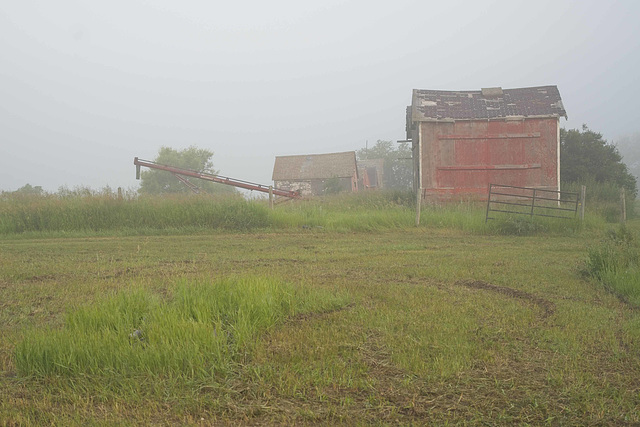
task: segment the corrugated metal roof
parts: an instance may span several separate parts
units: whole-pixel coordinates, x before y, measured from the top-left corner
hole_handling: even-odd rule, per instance
[[[494,88],[487,88],[475,91],[447,91],[414,89],[411,110],[412,121],[438,121],[488,119],[497,119],[517,116],[528,117],[567,117],[557,86],[543,86],[537,87],[508,89]]]
[[[273,181],[328,179],[335,177],[341,178],[348,177],[352,177],[356,171],[356,160],[355,151],[348,152],[319,154],[284,156],[276,156],[272,177]]]

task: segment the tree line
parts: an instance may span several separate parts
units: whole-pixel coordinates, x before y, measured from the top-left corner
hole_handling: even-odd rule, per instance
[[[636,175],[629,169],[616,145],[605,140],[602,135],[583,125],[581,129],[560,130],[560,173],[563,183],[581,183],[590,182],[614,184],[625,189],[630,196],[635,197],[638,191],[636,177],[640,172],[640,134],[622,141],[621,146],[632,162],[631,166]],[[413,181],[413,172],[412,149],[408,142],[395,143],[388,140],[378,140],[373,146],[356,150],[357,160],[383,159],[383,187],[392,190],[411,190]],[[178,149],[162,146],[154,160],[157,163],[217,175],[213,162],[214,151],[193,146],[183,149]],[[171,174],[160,170],[143,170],[141,174],[141,184],[138,191],[141,194],[165,194],[190,192],[191,190]],[[206,181],[199,181],[193,183],[203,192],[213,194],[231,194],[237,192],[233,187]],[[45,193],[41,186],[33,186],[27,184],[14,193],[39,195]]]

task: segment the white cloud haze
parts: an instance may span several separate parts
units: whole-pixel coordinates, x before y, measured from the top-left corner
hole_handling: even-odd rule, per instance
[[[572,129],[585,123],[611,140],[640,130],[640,86],[636,79],[640,57],[640,3],[633,1],[393,1],[241,1],[224,3],[200,0],[22,1],[0,2],[0,190],[14,190],[28,183],[54,191],[60,186],[137,187],[133,157],[153,159],[162,144],[178,149],[194,145],[214,151],[214,166],[225,176],[269,184],[275,155],[355,150],[380,139],[404,139],[405,112],[413,89],[471,90],[494,86],[509,88],[557,84],[570,120],[561,124]]]

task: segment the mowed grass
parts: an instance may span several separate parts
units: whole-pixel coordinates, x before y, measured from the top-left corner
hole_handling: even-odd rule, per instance
[[[640,317],[638,311],[583,274],[588,248],[602,236],[592,231],[566,235],[509,236],[477,234],[449,228],[395,229],[369,232],[333,231],[314,227],[282,231],[164,236],[9,239],[0,240],[0,420],[6,424],[350,424],[632,424],[640,422]],[[140,307],[138,314],[109,320],[118,327],[88,328],[112,337],[120,346],[97,364],[88,357],[86,364],[28,370],[20,361],[21,346],[41,348],[55,338],[92,335],[73,328],[77,325],[95,325],[124,309],[118,307]],[[243,280],[267,280],[267,288],[246,296],[252,307],[277,300],[271,321],[259,321],[241,344],[216,313],[195,321],[189,310],[202,301],[204,312],[224,313],[214,308],[226,294],[244,295]],[[159,362],[143,363],[143,358],[168,351],[166,367]],[[78,345],[76,353],[97,351],[104,343]],[[167,344],[154,348],[164,334],[172,336],[178,350]],[[199,296],[185,305],[180,294],[193,291]],[[139,328],[147,343],[128,336]],[[196,349],[188,346],[190,340],[207,346]],[[240,307],[244,302],[236,300],[224,307]],[[197,328],[209,329],[199,339]],[[199,294],[220,291],[214,298]],[[191,349],[178,356],[180,346]],[[269,291],[284,297],[268,298]]]

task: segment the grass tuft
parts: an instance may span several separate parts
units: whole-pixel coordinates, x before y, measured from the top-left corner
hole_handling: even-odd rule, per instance
[[[77,308],[67,313],[63,328],[58,330],[29,330],[16,346],[15,361],[20,376],[112,376],[129,377],[142,375],[167,378],[182,377],[192,379],[214,377],[227,374],[242,355],[250,353],[260,334],[287,318],[303,312],[332,310],[346,304],[347,297],[317,290],[313,292],[272,279],[260,277],[225,279],[212,283],[208,281],[182,281],[175,287],[172,298],[165,299],[147,290],[135,288],[113,295],[92,305]]]
[[[624,225],[616,230],[610,230],[603,241],[589,249],[585,270],[587,274],[601,282],[610,290],[634,306],[640,307],[640,246],[635,235]]]

